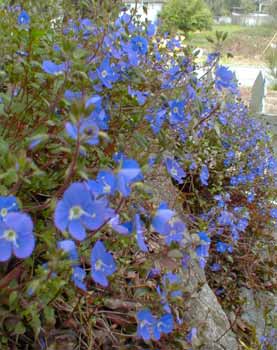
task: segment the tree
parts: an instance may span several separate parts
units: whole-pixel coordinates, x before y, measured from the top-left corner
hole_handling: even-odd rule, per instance
[[[175,30],[180,30],[186,32],[199,30],[206,29],[210,27],[212,23],[212,18],[211,13],[206,4],[201,0],[170,0],[164,7],[161,13],[161,18],[163,22],[163,28],[167,31],[171,32]]]
[[[212,12],[214,16],[221,16],[228,13],[228,8],[226,2],[226,0],[207,0],[204,2],[206,2]]]
[[[256,10],[256,2],[253,0],[205,0],[205,1],[214,15],[218,16],[231,13],[233,7],[239,7],[243,9],[246,13],[251,12]]]
[[[252,0],[240,0],[240,7],[242,7],[246,13],[248,13],[252,12],[256,10],[256,5],[254,1]]]
[[[270,10],[271,15],[277,20],[277,0],[274,0],[271,5]]]

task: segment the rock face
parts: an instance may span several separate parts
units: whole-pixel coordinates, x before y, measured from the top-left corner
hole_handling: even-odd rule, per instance
[[[255,334],[257,339],[269,333],[271,327],[267,327],[270,323],[269,321],[273,319],[274,315],[276,318],[277,308],[277,296],[270,292],[262,291],[254,292],[253,290],[245,288],[241,288],[240,292],[240,296],[244,299],[243,310],[241,318],[255,330]]]
[[[215,295],[206,282],[201,289],[191,301],[190,306],[189,314],[196,324],[203,325],[200,329],[199,340],[194,346],[194,349],[211,350],[220,350],[224,349],[229,350],[234,350],[238,349],[237,339],[231,329],[229,321],[220,304],[219,304]]]
[[[198,337],[192,342],[193,349],[212,350],[238,350],[238,343],[236,337],[232,331],[228,318],[224,312],[215,295],[207,283],[204,271],[199,266],[196,256],[191,262],[190,270],[184,272],[183,278],[186,282],[191,295],[187,303],[187,313],[186,318],[198,328]],[[182,204],[180,200],[177,188],[172,183],[164,169],[161,168],[146,179],[146,183],[151,187],[155,201],[157,205],[162,201],[167,202],[170,208],[175,210],[182,219],[183,211]],[[191,235],[187,232],[185,237],[188,241],[192,239]]]

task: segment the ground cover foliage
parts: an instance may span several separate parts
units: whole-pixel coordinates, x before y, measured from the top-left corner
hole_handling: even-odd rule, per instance
[[[24,2],[24,8],[8,2],[1,7],[1,40],[0,169],[0,299],[0,349],[37,349],[58,348],[58,340],[69,349],[189,349],[197,333],[197,326],[184,319],[188,294],[181,277],[193,256],[210,277],[210,283],[228,308],[236,307],[234,280],[262,289],[274,290],[272,256],[274,247],[268,242],[277,214],[274,204],[277,164],[272,153],[269,136],[259,123],[250,117],[240,98],[233,74],[220,64],[220,53],[210,54],[199,72],[193,49],[183,47],[177,38],[160,39],[156,25],[139,21],[135,14],[120,13],[109,1],[58,2]],[[179,190],[184,210],[184,220],[179,219],[173,207],[164,202],[155,207],[151,188],[144,179],[163,168]],[[272,323],[272,332],[256,342],[257,348],[274,349],[276,340]],[[256,264],[255,244],[257,240],[267,248],[262,264]],[[168,256],[175,264],[158,264],[160,258]],[[184,239],[187,230],[193,239]],[[239,277],[229,279],[230,273]]]

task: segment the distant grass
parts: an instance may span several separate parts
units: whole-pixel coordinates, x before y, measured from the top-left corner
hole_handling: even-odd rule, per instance
[[[273,36],[277,29],[270,26],[249,27],[237,25],[214,25],[211,30],[204,31],[200,32],[191,33],[187,36],[189,41],[193,46],[200,47],[209,51],[213,51],[213,44],[209,42],[206,38],[211,37],[215,38],[216,31],[227,32],[228,36],[224,45],[224,49],[226,52],[230,52],[234,55],[239,57],[243,59],[254,59],[254,57],[258,56],[258,59],[263,61],[265,57],[261,57],[261,54],[267,43]]]

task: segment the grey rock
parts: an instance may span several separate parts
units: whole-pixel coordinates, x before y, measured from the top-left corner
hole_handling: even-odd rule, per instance
[[[212,350],[238,350],[238,344],[235,335],[231,330],[230,323],[215,295],[207,283],[204,271],[199,266],[196,256],[191,260],[191,268],[183,273],[183,278],[187,284],[187,288],[191,296],[187,302],[187,310],[186,319],[188,320],[198,328],[198,336],[193,345],[193,349]],[[170,208],[175,210],[180,218],[186,221],[180,198],[180,193],[172,183],[169,177],[165,172],[163,168],[160,168],[146,178],[146,184],[150,187],[153,194],[154,204],[158,205],[162,201],[167,202]],[[187,231],[185,234],[185,240],[190,241],[194,238]]]
[[[256,292],[251,289],[241,288],[240,292],[240,296],[244,299],[243,310],[241,317],[244,321],[248,323],[255,331],[257,339],[266,334],[270,331],[270,327],[268,330],[267,324],[269,319],[274,317],[274,314],[276,317],[277,309],[277,297],[275,294],[265,291],[258,291]]]
[[[266,92],[264,91],[266,90],[265,79],[262,71],[260,71],[256,79],[252,88],[250,106],[250,110],[253,114],[262,113],[264,112],[264,100]]]

